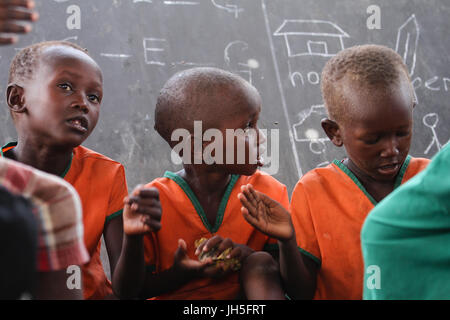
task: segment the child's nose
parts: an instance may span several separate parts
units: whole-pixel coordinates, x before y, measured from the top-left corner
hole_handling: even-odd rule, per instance
[[[383,149],[381,155],[383,157],[391,157],[396,156],[400,153],[399,151],[399,147],[398,138],[395,136],[394,136],[386,139],[386,141],[383,146]]]
[[[87,98],[82,95],[78,95],[77,98],[71,105],[73,108],[77,108],[84,112],[84,113],[88,113],[89,111],[88,103]]]

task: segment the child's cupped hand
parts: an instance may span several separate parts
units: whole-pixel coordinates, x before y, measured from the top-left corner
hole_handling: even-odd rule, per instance
[[[266,195],[255,190],[251,184],[249,184],[241,187],[241,193],[238,194],[238,197],[241,202],[242,206],[241,210],[244,217],[247,222],[263,233],[269,236],[277,239],[281,241],[286,241],[290,239],[294,236],[294,230],[289,212],[279,203]]]
[[[125,197],[124,202],[123,225],[125,235],[141,235],[146,233],[158,231],[161,227],[161,221],[162,211],[159,199],[159,191],[155,188],[145,188],[141,185],[138,185],[134,190],[131,195]]]

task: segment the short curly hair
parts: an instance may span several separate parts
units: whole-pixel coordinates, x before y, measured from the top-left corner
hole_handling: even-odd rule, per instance
[[[387,47],[379,45],[363,45],[351,47],[341,51],[327,62],[322,72],[321,79],[321,89],[324,102],[330,119],[339,122],[345,121],[348,113],[346,98],[342,89],[342,81],[346,76],[358,82],[359,86],[380,89],[386,89],[393,85],[398,84],[402,77],[406,76],[412,91],[413,89],[407,68],[400,55],[393,50]]]
[[[83,52],[89,55],[88,51],[76,44],[70,42],[64,41],[46,41],[31,45],[19,51],[14,57],[11,63],[9,73],[9,78],[8,83],[14,83],[14,82],[32,79],[34,72],[38,67],[42,51],[46,48],[54,46],[67,46]]]

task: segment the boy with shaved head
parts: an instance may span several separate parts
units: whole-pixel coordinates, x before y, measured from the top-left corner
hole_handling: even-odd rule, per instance
[[[159,189],[162,210],[161,229],[157,234],[145,235],[145,230],[139,233],[126,235],[123,248],[134,255],[121,254],[118,266],[135,264],[135,272],[129,273],[121,286],[124,297],[139,297],[162,299],[237,299],[241,290],[247,298],[284,299],[284,293],[280,286],[277,265],[271,255],[260,250],[273,248],[274,241],[246,223],[240,212],[240,205],[237,195],[242,185],[251,183],[270,195],[284,206],[288,206],[287,188],[270,176],[256,169],[263,164],[257,150],[263,138],[257,124],[261,108],[261,99],[256,89],[237,75],[215,68],[194,68],[175,74],[164,86],[159,95],[155,112],[155,129],[178,154],[183,160],[183,169],[175,173],[167,171],[162,178],[156,179],[146,186]],[[178,131],[186,134],[182,150],[176,149]],[[208,157],[205,152],[213,143],[217,143],[223,136],[223,140]],[[239,151],[237,145],[245,146],[243,161],[237,161]],[[213,139],[204,138],[211,129],[216,133]],[[227,130],[239,131],[243,134],[226,135]],[[237,270],[242,265],[241,273],[242,291]],[[201,129],[198,135],[195,128],[200,122]],[[251,137],[256,138],[256,144],[251,143]],[[256,155],[252,162],[251,154]]]
[[[322,92],[329,118],[322,120],[322,127],[335,146],[345,146],[348,158],[339,161],[335,160],[327,167],[314,169],[303,176],[296,185],[291,199],[290,214],[255,186],[244,186],[240,196],[243,206],[242,211],[248,222],[265,233],[278,239],[280,248],[280,260],[281,274],[290,296],[299,299],[362,299],[364,270],[360,244],[360,231],[365,218],[375,205],[395,189],[426,167],[430,160],[410,157],[408,153],[412,136],[414,93],[408,72],[400,56],[392,50],[383,46],[365,45],[350,48],[342,51],[328,61],[322,73]]]

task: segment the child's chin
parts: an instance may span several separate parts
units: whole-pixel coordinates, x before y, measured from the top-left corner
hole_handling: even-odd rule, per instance
[[[246,176],[250,176],[254,174],[257,170],[258,169],[258,165],[254,164],[255,165],[245,165],[239,166],[234,174],[237,174]]]

